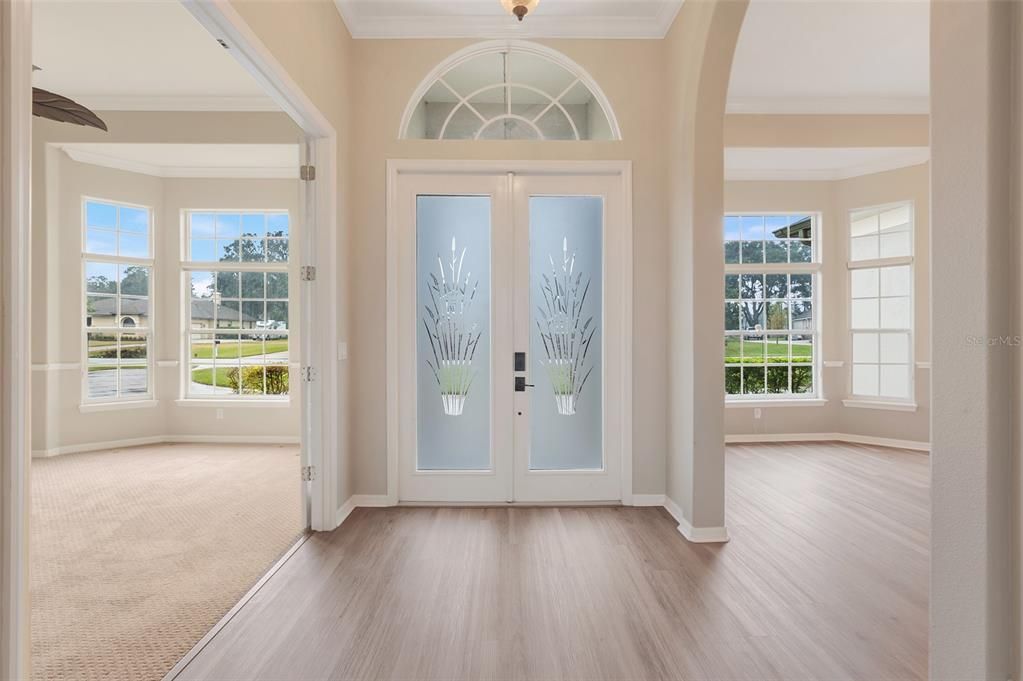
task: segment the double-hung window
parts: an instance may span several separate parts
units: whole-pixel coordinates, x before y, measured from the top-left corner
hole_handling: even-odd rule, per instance
[[[287,211],[187,211],[185,215],[185,255],[182,267],[184,274],[187,327],[185,381],[185,398],[266,400],[287,399],[289,392],[289,255],[290,221]]]
[[[817,242],[820,218],[815,214],[756,213],[727,215],[724,220],[725,260],[725,391],[727,401],[805,398],[817,398],[819,390],[819,333],[816,282],[820,266]]]
[[[84,284],[82,334],[85,359],[83,374],[83,401],[87,403],[152,399],[152,278],[153,267],[151,210],[145,207],[88,198],[83,200],[83,234],[82,267]]]
[[[911,402],[913,398],[913,205],[907,202],[852,211],[850,215],[850,321],[852,352],[852,398]]]

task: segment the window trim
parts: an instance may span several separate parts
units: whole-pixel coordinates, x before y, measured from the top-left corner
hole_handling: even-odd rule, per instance
[[[761,217],[807,215],[813,219],[813,228],[811,250],[811,263],[752,263],[724,264],[724,275],[735,274],[807,274],[811,276],[812,294],[810,301],[813,312],[813,344],[814,350],[812,366],[813,391],[807,393],[749,394],[730,395],[724,392],[726,408],[780,406],[818,406],[824,404],[822,360],[823,326],[822,322],[820,284],[822,279],[823,229],[823,213],[818,210],[788,210],[784,211],[726,211],[723,217]],[[726,339],[730,336],[742,337],[744,332],[724,330],[723,335]],[[790,358],[787,367],[794,366]],[[726,241],[722,232],[722,245]],[[727,294],[721,301],[727,302]]]
[[[846,301],[847,305],[846,322],[849,343],[848,396],[842,403],[847,407],[885,409],[901,411],[916,411],[916,307],[917,303],[916,286],[916,211],[914,199],[850,208],[847,213],[846,234]],[[854,327],[852,323],[852,278],[855,271],[860,270],[889,268],[908,266],[910,274],[909,309],[910,328],[906,329],[890,329],[886,328],[868,329]],[[853,347],[853,339],[857,333],[896,334],[908,334],[908,358],[905,364],[908,375],[908,396],[904,398],[884,395],[863,395],[855,392],[853,378],[856,365]],[[867,211],[882,213],[899,207],[909,207],[910,255],[852,261],[852,215]],[[879,360],[875,366],[884,366]],[[882,299],[879,292],[877,300]]]
[[[80,233],[80,273],[78,278],[80,314],[79,318],[81,354],[80,411],[101,411],[120,408],[134,408],[139,404],[156,401],[154,341],[157,325],[157,306],[154,292],[157,275],[154,238],[156,215],[152,206],[109,199],[83,194],[81,198]],[[88,333],[98,331],[123,332],[122,327],[96,327],[88,324],[87,302],[88,294],[85,279],[88,262],[118,265],[140,265],[150,269],[148,298],[149,312],[149,324],[145,329],[147,349],[146,367],[147,375],[147,392],[126,396],[121,393],[119,385],[116,396],[108,398],[90,397],[88,384],[89,360]],[[146,234],[148,251],[148,257],[143,259],[117,255],[94,254],[87,251],[87,205],[91,202],[146,210],[148,221]],[[120,233],[119,224],[114,233]]]
[[[181,323],[179,375],[180,388],[175,403],[179,406],[247,406],[282,407],[291,405],[294,381],[298,377],[294,369],[294,351],[291,341],[294,280],[292,243],[295,235],[295,227],[291,210],[286,208],[185,208],[181,211],[178,268],[181,286],[181,300],[180,313]],[[282,272],[288,275],[288,327],[285,331],[288,339],[288,373],[289,390],[287,395],[202,394],[190,395],[191,349],[191,272]],[[288,216],[288,261],[245,262],[191,261],[191,238],[190,234],[191,216],[198,213],[225,214],[284,214]],[[210,332],[216,334],[218,329],[212,328]]]

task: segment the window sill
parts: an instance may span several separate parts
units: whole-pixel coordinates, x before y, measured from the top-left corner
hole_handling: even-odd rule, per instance
[[[291,406],[291,399],[282,399],[262,400],[220,399],[194,398],[183,398],[175,400],[175,406],[194,408],[198,407],[207,408],[229,408],[233,407],[248,408],[287,408]]]
[[[818,398],[793,398],[791,399],[775,399],[771,400],[767,399],[747,400],[726,400],[725,406],[727,409],[750,408],[789,407],[819,407],[824,406],[828,403],[828,399]]]
[[[899,402],[865,399],[845,399],[842,404],[847,407],[856,408],[884,410],[910,412],[916,412],[918,408],[918,404],[911,402]]]
[[[86,403],[78,405],[80,413],[88,413],[132,409],[155,408],[160,403],[154,399],[147,400],[122,401],[108,402]]]

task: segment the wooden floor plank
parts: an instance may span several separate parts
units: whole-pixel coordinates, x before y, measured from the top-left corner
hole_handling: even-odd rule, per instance
[[[518,679],[616,680],[663,679],[925,679],[927,668],[929,458],[920,453],[846,444],[799,443],[729,446],[727,456],[729,545],[694,545],[683,540],[667,512],[654,508],[419,508],[357,509],[337,532],[313,536],[181,674],[180,679],[401,679],[405,680]]]

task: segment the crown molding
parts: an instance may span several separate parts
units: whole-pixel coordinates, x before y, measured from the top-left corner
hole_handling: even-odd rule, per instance
[[[920,165],[930,160],[930,149],[925,147],[904,148],[898,153],[876,161],[841,168],[829,169],[755,169],[725,168],[725,181],[837,181]]]
[[[299,171],[297,167],[203,167],[181,166],[163,166],[119,158],[89,150],[63,145],[62,150],[74,161],[87,164],[163,178],[284,179],[299,179]]]
[[[729,97],[726,106],[726,113],[733,114],[816,114],[820,115],[839,114],[930,114],[930,97]]]
[[[245,97],[215,96],[133,96],[70,95],[75,100],[96,111],[216,111],[239,112],[277,112],[282,111],[270,97],[257,96]]]
[[[335,5],[353,39],[370,39],[511,38],[525,39],[540,38],[611,39],[663,39],[671,28],[684,0],[666,0],[656,16],[645,18],[607,16],[573,17],[544,15],[541,9],[521,24],[506,16],[461,16],[411,15],[389,18],[367,18],[359,16],[356,0],[335,0]]]

